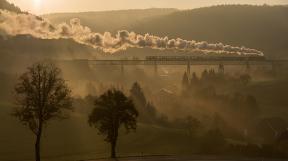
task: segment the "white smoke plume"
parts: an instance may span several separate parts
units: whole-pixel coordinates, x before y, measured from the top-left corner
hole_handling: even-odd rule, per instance
[[[246,55],[256,55],[263,56],[262,52],[257,50],[244,47],[236,47],[222,44],[222,43],[211,44],[204,41],[199,42],[192,40],[184,40],[180,38],[174,39],[170,39],[167,37],[160,37],[148,34],[143,35],[132,32],[129,32],[125,30],[119,31],[114,37],[110,32],[106,32],[103,34],[92,32],[90,28],[81,25],[80,20],[76,18],[70,20],[70,24],[64,23],[55,26],[48,22],[48,21],[36,16],[29,14],[19,14],[0,9],[0,34],[13,36],[20,35],[30,35],[36,38],[45,39],[72,39],[76,42],[94,47],[102,50],[105,52],[113,53],[120,50],[124,50],[130,47],[139,48],[150,48],[164,50],[169,49],[193,52],[198,52],[208,54],[223,54]]]

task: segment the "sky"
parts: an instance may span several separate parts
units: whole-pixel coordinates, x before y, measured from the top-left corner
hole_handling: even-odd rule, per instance
[[[171,8],[186,9],[190,9],[220,4],[251,4],[258,5],[267,4],[271,5],[288,4],[288,0],[7,0],[19,6],[23,10],[31,12],[35,14],[43,14],[57,12],[71,12],[94,11],[112,10],[131,9],[135,9],[156,8]]]

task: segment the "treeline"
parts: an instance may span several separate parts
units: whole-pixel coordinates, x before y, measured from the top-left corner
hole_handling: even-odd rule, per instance
[[[182,85],[184,94],[191,94],[204,95],[202,96],[209,95],[216,95],[216,89],[218,86],[218,89],[222,89],[226,87],[246,86],[250,83],[252,79],[250,75],[246,73],[247,74],[241,74],[236,76],[232,76],[227,74],[224,74],[224,67],[220,66],[217,72],[213,69],[209,69],[209,70],[206,69],[202,72],[200,78],[194,71],[191,76],[185,72],[182,79]]]
[[[287,151],[288,139],[287,130],[279,131],[272,141],[268,143],[260,142],[256,142],[254,138],[259,138],[259,134],[253,134],[253,124],[258,122],[257,115],[259,114],[257,101],[253,96],[242,94],[223,94],[223,90],[220,95],[218,85],[226,84],[232,80],[239,82],[245,86],[251,80],[250,76],[231,77],[224,74],[222,70],[216,73],[214,70],[204,70],[199,79],[194,72],[191,77],[185,73],[182,80],[183,92],[179,95],[174,95],[174,98],[170,98],[165,102],[169,103],[172,99],[178,101],[178,107],[174,106],[177,111],[185,100],[189,105],[193,106],[190,101],[194,102],[201,100],[211,103],[219,108],[218,113],[214,113],[212,118],[204,119],[196,115],[192,116],[191,113],[182,114],[181,117],[169,118],[167,114],[159,112],[152,101],[147,99],[142,88],[139,83],[135,82],[127,93],[124,89],[112,87],[103,91],[103,93],[97,95],[93,89],[93,85],[89,83],[88,87],[93,95],[89,95],[84,98],[73,98],[71,95],[71,90],[66,83],[61,74],[61,70],[53,64],[45,62],[31,65],[19,78],[15,88],[15,96],[16,106],[13,112],[13,116],[17,118],[19,122],[32,131],[35,136],[35,161],[41,161],[41,139],[46,128],[52,120],[67,119],[71,111],[80,112],[87,117],[88,124],[99,132],[111,146],[111,158],[117,157],[116,152],[117,141],[119,137],[119,130],[122,128],[128,132],[136,130],[138,123],[181,131],[181,135],[176,135],[176,137],[182,136],[190,144],[188,148],[193,149],[193,153],[204,154],[211,154],[272,157],[287,157]],[[275,120],[262,120],[261,123],[265,125],[267,122],[273,128]],[[207,86],[211,89],[206,90]],[[211,92],[214,86],[215,90]],[[234,121],[238,122],[238,126]]]
[[[129,90],[129,97],[132,99],[139,114],[138,122],[143,124],[181,130],[187,135],[187,141],[191,143],[191,148],[195,148],[195,153],[204,154],[210,154],[233,155],[257,157],[286,157],[285,148],[284,150],[282,141],[288,138],[283,139],[284,131],[281,134],[282,140],[280,145],[280,135],[271,143],[256,144],[249,134],[245,135],[244,132],[240,131],[235,127],[231,127],[231,123],[224,118],[219,113],[215,113],[213,117],[208,122],[188,114],[174,119],[169,118],[166,114],[159,112],[153,102],[147,99],[141,86],[139,83],[135,82]],[[233,95],[220,95],[216,93],[213,95],[202,95],[206,101],[217,100],[226,108],[234,108],[229,111],[233,118],[241,121],[245,121],[244,125],[247,125],[247,131],[251,130],[252,126],[251,124],[255,123],[256,118],[259,113],[259,106],[256,100],[253,96],[241,94],[237,93]],[[211,84],[215,78],[223,80],[224,75],[220,76],[216,73],[214,78],[213,70],[204,70],[211,74],[205,78],[206,83],[202,82],[200,86],[196,86],[200,89],[201,85],[204,89],[208,82]],[[187,95],[183,96],[187,98],[184,99],[189,99],[189,97],[193,97],[198,94],[192,93],[191,95]],[[228,138],[242,142],[240,143],[231,142]],[[91,100],[92,95],[85,98],[86,99]],[[196,79],[201,83],[202,78]],[[189,86],[189,91],[191,91],[193,87]],[[234,79],[238,82],[241,76],[238,79]],[[176,95],[174,99],[178,99]],[[251,80],[250,75],[248,80]]]
[[[195,98],[204,99],[208,101],[216,101],[224,106],[225,105],[229,107],[233,107],[234,109],[238,109],[238,114],[242,112],[246,115],[249,114],[255,117],[259,111],[258,105],[257,101],[255,97],[251,95],[242,93],[237,91],[240,87],[247,86],[251,82],[252,78],[249,74],[241,74],[236,76],[232,76],[224,73],[224,68],[220,67],[217,73],[214,69],[207,70],[206,68],[201,74],[199,78],[195,72],[190,76],[185,72],[183,76],[182,83],[182,95],[185,97],[191,97]]]
[[[159,112],[159,111],[152,101],[147,99],[141,86],[138,82],[134,82],[129,91],[128,97],[132,99],[134,104],[136,108],[139,113],[139,116],[138,120],[140,123],[159,126],[167,128],[173,128],[185,130],[188,133],[192,134],[193,133],[189,131],[195,131],[195,130],[200,128],[201,124],[199,120],[194,117],[190,115],[186,116],[181,117],[183,118],[169,119],[169,118],[166,114]],[[84,99],[80,98],[78,98],[74,100],[74,104],[78,106],[78,107],[83,106],[89,107],[81,112],[86,113],[92,108],[90,104],[93,104],[93,100],[97,98],[98,96],[95,88],[93,84],[89,83],[86,85],[90,88],[88,88],[90,95],[89,93]],[[101,86],[102,90],[106,91],[107,89]],[[119,87],[117,88],[123,91],[125,91]]]
[[[198,77],[195,72],[190,75],[185,72],[182,78],[182,97],[186,100],[200,101],[209,102],[221,111],[221,114],[217,113],[214,118],[213,126],[214,130],[212,130],[215,135],[214,137],[211,133],[211,138],[216,137],[220,145],[220,140],[222,140],[222,144],[221,148],[213,149],[212,141],[208,141],[200,145],[200,147],[204,146],[204,152],[220,153],[227,154],[245,156],[279,157],[287,156],[287,150],[283,147],[287,147],[287,131],[285,128],[285,121],[279,118],[261,118],[261,109],[255,97],[246,93],[242,93],[237,90],[248,87],[253,78],[247,73],[232,76],[228,74],[224,74],[224,69],[220,66],[217,72],[213,69],[205,69]],[[239,141],[243,143],[235,143],[227,141],[227,138]],[[273,132],[272,136],[267,136],[265,133],[272,129]],[[281,124],[281,128],[276,124]]]
[[[233,75],[225,74],[224,69],[220,67],[217,71],[213,69],[205,69],[199,76],[195,73],[189,75],[185,72],[182,78],[182,93],[179,95],[173,94],[165,99],[166,104],[159,104],[156,98],[152,100],[144,94],[144,90],[139,82],[135,82],[127,91],[123,88],[119,87],[122,91],[126,91],[127,95],[132,99],[139,114],[138,122],[143,124],[160,127],[180,130],[188,136],[187,141],[191,141],[191,147],[196,148],[195,153],[212,154],[227,154],[243,156],[259,156],[282,157],[286,155],[283,146],[279,144],[278,140],[287,130],[279,129],[279,135],[270,137],[266,139],[265,132],[263,132],[263,122],[266,129],[267,122],[266,118],[261,118],[261,108],[256,98],[252,95],[238,91],[239,89],[244,88],[250,85],[253,79],[248,73]],[[182,110],[185,103],[194,108],[196,102],[202,102],[210,102],[218,112],[214,112],[207,113],[207,118],[203,118],[203,116],[196,113],[183,112],[181,116],[171,117],[168,114],[158,110],[170,104],[176,111]],[[90,93],[94,93],[96,98],[97,93],[96,90],[91,90],[94,84],[89,84],[89,88]],[[259,142],[255,140],[265,138]],[[276,126],[273,122],[272,126]]]

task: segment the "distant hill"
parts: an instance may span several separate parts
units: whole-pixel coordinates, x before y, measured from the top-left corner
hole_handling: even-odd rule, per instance
[[[76,17],[81,19],[83,25],[87,25],[95,31],[100,32],[109,31],[114,32],[120,29],[125,29],[141,33],[150,33],[162,36],[168,36],[171,38],[175,38],[179,37],[190,40],[191,39],[200,41],[217,42],[221,42],[237,46],[244,46],[257,49],[263,51],[266,56],[277,58],[288,58],[288,6],[270,6],[232,5],[224,5],[188,10],[164,9],[124,10],[120,11],[85,12],[77,13],[57,13],[42,16],[48,19],[53,23],[62,23]],[[37,52],[34,48],[28,48],[23,45],[17,52],[21,52],[24,47],[26,52],[37,53],[43,48],[47,49],[44,55],[53,55],[56,53],[61,54],[69,52],[72,53],[81,53],[98,52],[93,49],[84,45],[80,45],[68,40],[61,40],[57,44],[58,40],[41,40],[33,39],[33,43],[37,44]],[[124,53],[128,56],[147,55],[157,53],[167,53],[167,51],[160,51],[145,49],[130,49],[119,53]],[[25,44],[25,42],[21,42],[18,39],[16,43]],[[176,54],[180,52],[174,52],[171,54]],[[0,49],[4,50],[5,48]]]
[[[113,32],[122,29],[131,29],[130,27],[133,25],[140,23],[145,22],[145,20],[166,15],[168,15],[177,11],[179,10],[174,9],[163,9],[154,8],[150,9],[140,9],[130,10],[108,11],[91,12],[69,13],[57,13],[45,15],[43,15],[43,17],[49,19],[51,22],[56,24],[64,22],[68,22],[69,20],[73,18],[77,18],[81,19],[81,23],[84,25],[88,26],[95,31],[99,32],[103,32],[108,31]]]
[[[4,72],[11,71],[17,72],[21,71],[22,67],[32,63],[32,61],[38,61],[42,59],[79,59],[96,58],[100,52],[95,49],[88,46],[77,43],[75,41],[66,39],[51,40],[37,39],[30,36],[24,35],[19,35],[21,36],[0,38],[0,72]]]
[[[284,57],[288,58],[288,6],[261,6],[239,5],[224,5],[222,6],[218,6],[181,11],[170,14],[141,23],[136,24],[132,27],[134,31],[144,33],[148,32],[156,35],[167,36],[174,38],[180,37],[186,39],[203,40],[211,42],[221,42],[239,46],[243,45],[251,48],[255,48],[264,51],[265,56],[274,57]]]
[[[120,29],[129,29],[127,30],[143,33],[150,33],[162,36],[168,36],[171,38],[175,38],[180,37],[186,39],[191,39],[200,41],[217,42],[221,42],[237,46],[244,46],[257,49],[263,51],[266,56],[275,58],[280,57],[288,58],[288,6],[269,6],[265,5],[261,6],[241,5],[223,5],[187,10],[163,9],[129,10],[121,11],[85,12],[87,13],[67,13],[44,15],[44,17],[55,23],[59,23],[77,17],[81,19],[83,24],[88,26],[98,32],[110,31],[114,32]],[[129,54],[131,50],[127,52]]]
[[[11,11],[18,13],[22,12],[20,8],[11,3],[10,3],[6,0],[0,0],[0,9],[3,9]]]

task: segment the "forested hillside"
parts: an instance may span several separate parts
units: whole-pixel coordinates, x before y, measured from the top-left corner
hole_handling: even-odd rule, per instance
[[[89,27],[95,31],[98,32],[103,32],[107,31],[114,32],[121,29],[131,29],[131,26],[144,22],[147,20],[162,16],[171,14],[172,13],[178,11],[175,9],[161,9],[153,8],[151,9],[136,9],[130,10],[108,11],[91,12],[71,13],[58,13],[46,15],[43,15],[43,17],[49,19],[51,22],[56,24],[64,22],[69,22],[69,20],[73,18],[77,18],[81,19],[81,23]]]
[[[176,12],[144,23],[140,23],[133,27],[134,30],[143,33],[147,32],[159,35],[165,36],[167,35],[174,38],[179,37],[187,39],[203,40],[211,42],[221,42],[234,45],[241,46],[243,45],[251,48],[255,48],[264,51],[265,56],[274,57],[288,57],[288,7],[284,6],[260,6],[238,5],[227,5],[223,6],[218,6],[182,11]]]
[[[83,25],[87,25],[97,32],[103,32],[107,31],[114,32],[121,29],[126,29],[132,31],[143,33],[150,33],[162,36],[168,36],[172,38],[180,37],[188,40],[192,39],[200,41],[217,42],[222,42],[228,44],[239,46],[244,46],[264,51],[266,56],[277,58],[278,57],[287,58],[288,48],[288,6],[274,6],[228,5],[224,5],[222,6],[217,6],[188,10],[162,9],[133,10],[119,11],[92,12],[82,13],[67,13],[44,15],[45,18],[47,18],[54,23],[60,23],[76,17],[80,18]]]

